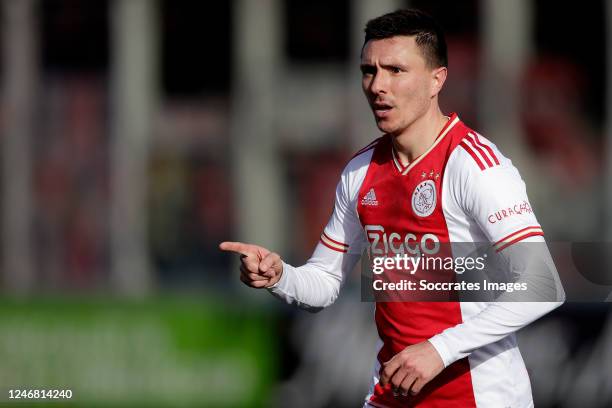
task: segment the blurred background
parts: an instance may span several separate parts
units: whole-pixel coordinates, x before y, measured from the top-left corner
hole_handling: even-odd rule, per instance
[[[0,5],[0,277],[0,401],[8,405],[8,389],[71,389],[76,406],[360,407],[371,375],[376,334],[372,319],[373,304],[359,302],[359,272],[350,277],[337,304],[315,315],[287,307],[264,292],[245,288],[238,280],[237,258],[217,250],[220,240],[255,242],[282,254],[287,262],[299,265],[308,258],[331,212],[338,175],[353,153],[379,135],[360,89],[359,57],[366,20],[401,7],[414,6],[431,12],[445,27],[449,49],[449,77],[440,99],[445,113],[458,112],[463,121],[496,143],[521,171],[532,203],[549,241],[602,242],[612,238],[612,30],[612,1],[560,2],[549,0],[411,0],[234,0],[210,2],[194,0],[1,0]],[[612,405],[612,320],[607,303],[569,303],[520,332],[519,339],[538,407],[603,407]]]

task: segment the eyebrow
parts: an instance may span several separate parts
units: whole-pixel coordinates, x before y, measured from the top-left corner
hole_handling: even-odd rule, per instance
[[[380,65],[383,69],[387,69],[396,67],[404,69],[407,69],[407,67],[405,64],[399,63],[389,63],[387,64],[380,64]]]
[[[391,63],[387,64],[380,64],[381,69],[388,69],[396,67],[397,67],[405,70],[409,68],[405,65],[400,63]],[[365,64],[360,64],[360,70],[362,71],[366,69],[372,68],[376,68],[374,64],[370,64],[364,63]]]

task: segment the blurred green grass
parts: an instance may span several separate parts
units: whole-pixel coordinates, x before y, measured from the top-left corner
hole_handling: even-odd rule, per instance
[[[104,297],[63,297],[23,300],[8,299],[0,300],[0,385],[0,403],[7,406],[88,406],[121,407],[125,406],[254,407],[264,406],[277,376],[277,356],[267,350],[275,350],[275,318],[260,308],[217,298],[165,296],[138,301]],[[72,389],[72,401],[8,401],[8,389],[23,389]]]

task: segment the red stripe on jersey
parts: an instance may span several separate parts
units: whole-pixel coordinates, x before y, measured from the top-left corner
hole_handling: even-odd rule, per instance
[[[349,245],[335,240],[331,238],[324,232],[323,233],[324,237],[330,241],[341,246],[348,248],[349,246]]]
[[[494,152],[491,148],[491,147],[487,145],[482,143],[479,138],[477,133],[475,133],[474,136],[476,141],[480,146],[484,147],[493,159],[496,164],[499,165],[500,165],[500,163]]]
[[[485,168],[481,161],[478,157],[468,145],[463,141],[462,140],[459,144],[475,161],[478,165],[481,170],[485,170]]]
[[[505,241],[522,232],[531,229],[537,229],[541,231],[543,231],[542,230],[541,226],[537,225],[533,225],[535,226],[529,226],[522,229],[516,231],[500,239],[496,242],[494,243],[494,247],[495,246]]]
[[[472,134],[468,133],[468,136],[465,137],[464,140],[467,140],[471,145],[480,155],[485,161],[487,164],[489,168],[494,166],[493,165],[493,164],[486,154],[476,143],[472,138]]]
[[[320,239],[320,242],[324,245],[330,249],[331,249],[338,252],[345,253],[347,252],[347,249],[341,249],[334,247],[333,247],[322,240],[324,239]]]
[[[544,236],[544,235],[543,231],[539,230],[541,231],[536,231],[520,236],[517,238],[506,243],[502,246],[500,248],[496,249],[496,252],[499,252],[512,245],[517,242],[521,241],[529,237],[536,236]]]

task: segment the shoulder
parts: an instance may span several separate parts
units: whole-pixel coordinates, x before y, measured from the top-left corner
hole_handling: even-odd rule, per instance
[[[340,184],[343,190],[348,194],[349,198],[353,198],[356,197],[365,177],[374,153],[377,147],[381,145],[384,139],[384,135],[373,141],[369,144],[355,153],[343,169],[341,176]]]
[[[446,186],[459,202],[466,204],[471,198],[484,197],[489,197],[493,195],[505,195],[511,192],[518,193],[524,191],[525,185],[519,172],[510,159],[503,154],[494,143],[475,131],[467,130],[451,154],[447,163],[445,171]]]
[[[495,144],[482,135],[468,128],[467,128],[456,142],[456,145],[449,157],[446,167],[446,173],[452,179],[469,179],[474,180],[493,179],[498,175],[504,173],[511,173],[518,176],[518,171],[514,166],[511,160],[503,154]]]
[[[466,127],[466,131],[462,133],[450,158],[448,165],[463,167],[478,173],[484,173],[496,167],[501,167],[512,166],[511,160],[502,154],[496,145],[480,134]]]
[[[377,138],[359,150],[352,156],[347,165],[346,169],[354,170],[360,167],[369,165],[369,163],[376,148],[381,146],[384,142],[385,137],[384,135]]]
[[[381,136],[370,143],[358,151],[354,154],[346,165],[342,173],[343,177],[350,176],[365,170],[369,167],[373,155],[375,150],[383,144],[384,136]]]

